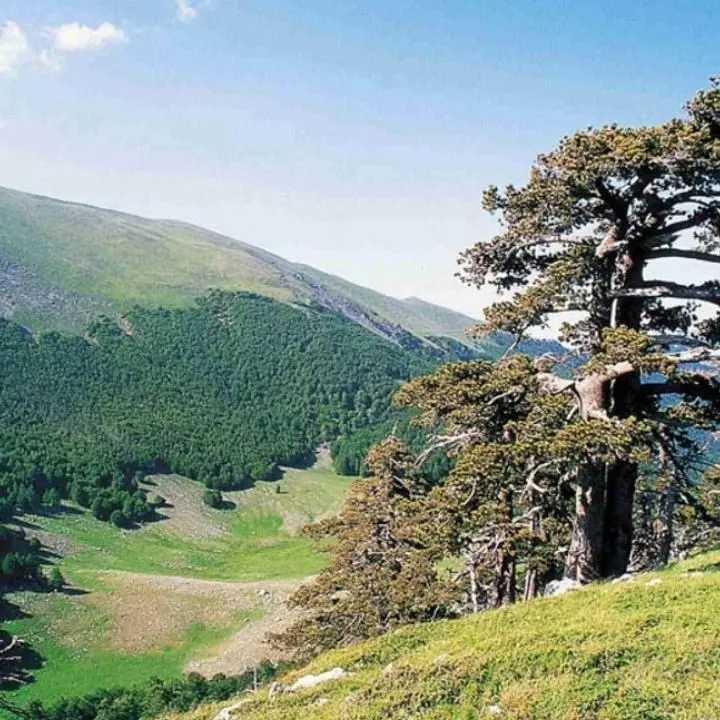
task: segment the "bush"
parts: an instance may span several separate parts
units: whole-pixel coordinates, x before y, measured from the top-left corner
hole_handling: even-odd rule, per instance
[[[219,490],[208,489],[203,492],[203,496],[202,496],[204,504],[212,508],[219,509],[223,507],[224,502],[222,494]]]
[[[116,510],[111,513],[110,518],[110,522],[115,526],[119,528],[127,528],[130,524],[127,517],[121,510]]]
[[[66,583],[65,579],[60,571],[57,567],[53,567],[50,571],[47,581],[48,587],[52,590],[56,592],[61,591],[65,587]]]

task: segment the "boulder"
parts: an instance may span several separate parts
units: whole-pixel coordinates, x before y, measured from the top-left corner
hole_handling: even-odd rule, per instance
[[[564,578],[561,580],[551,581],[546,587],[544,595],[547,597],[551,597],[560,596],[572,591],[583,589],[582,583],[568,578]]]
[[[297,680],[287,691],[294,692],[304,689],[311,688],[326,682],[342,679],[350,674],[339,666],[329,671],[316,675],[310,675],[304,676]]]

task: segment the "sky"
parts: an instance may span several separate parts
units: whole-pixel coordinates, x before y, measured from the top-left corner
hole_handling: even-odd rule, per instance
[[[654,124],[681,113],[684,102],[720,70],[720,2],[713,0],[367,0],[363,2],[279,0],[0,0],[0,185],[153,217],[180,219],[195,223],[398,297],[416,296],[478,316],[491,295],[464,286],[454,277],[458,253],[495,232],[494,221],[481,210],[482,190],[489,184],[523,183],[534,157],[574,130],[607,123]]]

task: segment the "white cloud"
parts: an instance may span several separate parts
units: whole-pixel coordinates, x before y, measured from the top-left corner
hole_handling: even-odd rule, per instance
[[[46,70],[52,72],[57,72],[61,70],[62,66],[62,60],[60,55],[56,52],[50,49],[43,49],[38,53],[37,58],[38,63]]]
[[[0,27],[0,75],[10,75],[22,64],[30,59],[32,55],[28,41],[20,26],[13,22],[8,22]]]
[[[82,25],[76,22],[59,26],[51,29],[51,35],[53,39],[54,49],[61,52],[73,52],[94,49],[110,44],[118,44],[127,42],[128,38],[123,30],[108,22],[103,23],[95,28],[86,25]]]
[[[183,22],[191,22],[197,18],[198,14],[198,10],[190,4],[189,0],[176,0],[177,8],[177,18]]]

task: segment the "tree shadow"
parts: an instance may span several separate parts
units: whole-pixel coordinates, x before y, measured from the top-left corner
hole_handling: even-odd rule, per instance
[[[62,588],[57,590],[51,591],[52,592],[70,597],[75,597],[90,595],[90,591],[85,589],[73,586],[66,586]]]
[[[11,602],[4,598],[0,598],[0,622],[6,622],[31,618],[32,616],[26,612],[16,604]]]
[[[235,502],[225,499],[224,499],[221,504],[216,508],[224,511],[229,510],[234,510],[237,508],[237,504]]]

